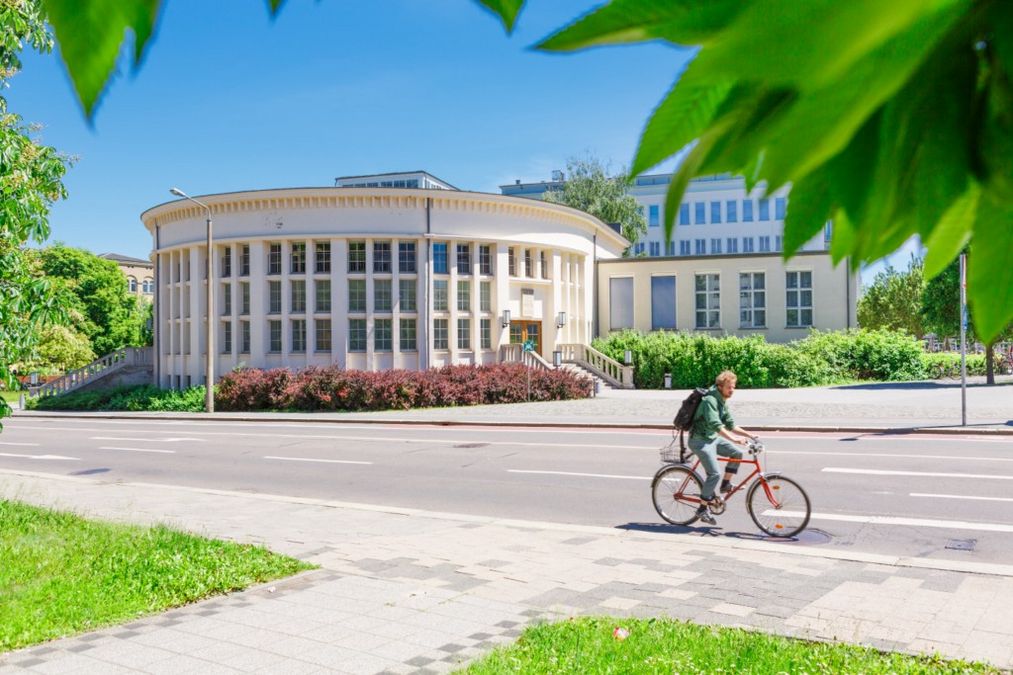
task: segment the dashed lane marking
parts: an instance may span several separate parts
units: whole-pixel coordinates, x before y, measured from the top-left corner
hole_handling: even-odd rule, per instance
[[[903,517],[813,513],[810,519],[861,523],[879,525],[893,525],[979,531],[1002,532],[1013,532],[1013,525],[1009,524],[987,523],[947,520],[920,519]],[[800,518],[805,516],[803,512],[770,509],[763,512],[762,516],[773,516],[782,515],[788,518]]]
[[[140,448],[112,446],[104,446],[97,448],[100,450],[125,451],[148,453],[175,454],[174,450]]]
[[[1013,498],[996,497],[992,497],[973,495],[956,495],[944,494],[922,493],[910,493],[909,496],[914,497],[926,498],[985,501],[1013,502]]]
[[[526,474],[558,475],[565,476],[617,479],[638,480],[652,480],[653,476],[631,475],[597,474],[591,473],[555,471],[533,470],[508,469],[507,472],[511,473]]]
[[[864,469],[857,469],[837,467],[824,467],[821,472],[851,474],[897,476],[937,477],[954,478],[981,479],[1008,480],[1013,480],[1013,476],[1009,475],[983,474],[971,474],[947,472],[925,472],[890,470]]]
[[[308,458],[277,456],[265,456],[264,459],[275,460],[305,462],[334,463],[339,464],[372,465],[374,462],[364,461],[343,460],[329,459]]]

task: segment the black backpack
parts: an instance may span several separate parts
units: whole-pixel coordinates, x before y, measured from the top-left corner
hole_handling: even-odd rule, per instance
[[[695,388],[684,400],[674,418],[673,423],[674,427],[679,430],[680,446],[680,462],[685,463],[687,458],[686,455],[686,447],[684,439],[684,433],[692,428],[696,414],[703,397],[708,393],[708,390],[703,388]]]

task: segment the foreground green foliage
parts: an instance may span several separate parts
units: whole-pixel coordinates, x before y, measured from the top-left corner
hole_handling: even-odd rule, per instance
[[[0,627],[0,652],[123,621],[309,569],[308,564],[269,552],[264,548],[201,538],[160,526],[149,528],[99,522],[0,499]]]
[[[903,333],[864,329],[832,332],[813,331],[805,339],[785,344],[768,343],[760,334],[743,338],[733,336],[717,337],[695,333],[622,331],[594,341],[592,346],[620,362],[625,350],[632,350],[635,369],[634,380],[638,388],[663,388],[665,373],[671,373],[673,388],[692,388],[712,383],[719,372],[726,369],[736,371],[740,388],[797,387],[836,384],[859,380],[898,381],[959,376],[959,356],[948,355],[926,354],[918,340]],[[968,358],[968,374],[984,374],[984,358],[973,355]]]
[[[205,386],[199,386],[180,391],[176,390],[165,390],[150,386],[128,386],[102,390],[69,393],[61,395],[29,399],[25,403],[28,409],[47,410],[81,410],[203,412],[205,409]]]
[[[736,629],[703,626],[667,619],[640,620],[595,617],[550,624],[541,624],[527,629],[514,645],[496,650],[464,671],[471,675],[514,673],[572,673],[576,674],[621,673],[668,674],[675,673],[734,673],[746,675],[764,675],[768,673],[843,673],[884,674],[999,673],[998,669],[986,665],[881,652],[856,645],[816,643]],[[628,637],[619,640],[613,632],[618,628],[628,631]]]

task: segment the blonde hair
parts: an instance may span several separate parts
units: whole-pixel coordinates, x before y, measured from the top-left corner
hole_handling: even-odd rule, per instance
[[[720,387],[724,385],[729,382],[733,383],[737,382],[737,375],[732,371],[728,370],[724,370],[716,377],[715,384],[716,386]]]

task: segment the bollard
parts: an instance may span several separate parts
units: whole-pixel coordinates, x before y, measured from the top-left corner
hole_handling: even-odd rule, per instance
[[[664,373],[664,389],[672,389],[672,377],[671,373]]]

